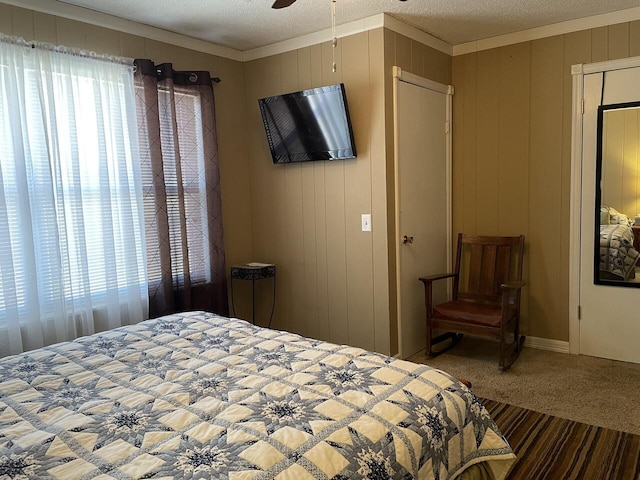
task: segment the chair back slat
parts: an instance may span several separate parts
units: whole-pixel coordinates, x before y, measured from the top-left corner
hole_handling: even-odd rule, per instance
[[[507,282],[509,280],[511,263],[511,253],[512,247],[508,246],[498,246],[498,255],[496,269],[496,292],[500,292],[500,284]],[[513,273],[517,276],[517,273]]]
[[[496,285],[496,263],[497,247],[494,245],[485,245],[482,250],[482,265],[481,276],[480,293],[483,295],[493,295],[497,294],[496,288],[499,288],[499,285]]]
[[[471,249],[469,267],[468,292],[479,292],[482,281],[482,261],[483,245],[472,244]]]
[[[501,290],[500,285],[510,280],[522,280],[522,262],[524,242],[524,237],[502,237],[472,236],[459,234],[458,249],[456,260],[456,271],[458,275],[458,283],[454,288],[454,298],[493,303],[501,302]]]

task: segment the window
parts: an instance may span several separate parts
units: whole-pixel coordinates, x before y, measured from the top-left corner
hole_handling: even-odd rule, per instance
[[[160,132],[167,216],[168,222],[172,278],[179,285],[183,283],[185,271],[189,272],[191,284],[211,282],[211,271],[210,267],[205,162],[201,113],[202,109],[200,98],[197,91],[180,92],[178,87],[171,89],[158,87],[158,105],[160,112]],[[153,194],[154,188],[154,177],[150,162],[143,162],[142,175],[145,215],[147,222],[148,279],[152,285],[160,282],[162,275],[158,235],[148,229],[154,229],[156,211],[156,198]],[[184,248],[184,238],[188,238],[188,248]],[[188,268],[185,269],[185,254],[188,258]],[[176,103],[172,109],[172,95]],[[139,102],[138,109],[145,108]],[[142,112],[138,111],[139,119]]]
[[[87,58],[76,52],[73,56],[39,44],[35,49],[17,39],[0,36],[0,281],[0,328],[17,328],[12,322],[30,326],[30,335],[39,330],[43,333],[43,344],[70,339],[77,333],[91,333],[96,327],[93,323],[96,310],[104,310],[105,326],[111,327],[142,320],[146,315],[147,296],[141,183],[137,155],[137,136],[131,68],[107,59]],[[52,320],[56,327],[44,326],[36,329],[35,324]],[[76,325],[79,316],[84,324]],[[3,338],[0,332],[0,355]]]
[[[175,90],[175,124],[177,128],[179,148],[174,145],[173,122],[161,122],[162,148],[166,188],[172,263],[172,271],[174,278],[180,278],[185,270],[184,265],[184,251],[182,247],[182,230],[180,218],[185,218],[186,236],[189,240],[188,257],[189,262],[188,269],[192,283],[211,282],[208,254],[208,242],[203,142],[200,97],[194,92],[184,93]],[[159,91],[160,109],[170,109],[170,93],[165,89]],[[182,189],[184,201],[184,212],[181,212],[179,189]],[[180,153],[180,162],[174,157],[177,149]],[[182,184],[178,185],[178,178],[182,178]]]

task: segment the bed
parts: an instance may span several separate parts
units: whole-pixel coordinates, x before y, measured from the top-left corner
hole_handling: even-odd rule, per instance
[[[612,207],[602,206],[601,211],[599,259],[600,278],[627,281],[635,278],[635,268],[640,253],[633,247],[634,241],[634,235],[631,227],[632,223],[626,215],[620,213]]]
[[[335,345],[203,312],[191,312],[167,316],[0,360],[0,478],[117,479],[141,478],[308,479],[406,479],[505,478],[516,457],[480,402],[469,389],[444,372],[352,347]]]

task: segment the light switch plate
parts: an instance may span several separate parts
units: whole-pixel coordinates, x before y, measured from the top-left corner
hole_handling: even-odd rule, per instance
[[[361,218],[362,220],[362,231],[367,232],[368,232],[372,231],[371,220],[371,214],[362,214]]]

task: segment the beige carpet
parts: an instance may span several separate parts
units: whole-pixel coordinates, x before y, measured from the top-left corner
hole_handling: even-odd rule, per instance
[[[640,365],[583,356],[558,353],[534,349],[525,347],[519,358],[509,371],[503,372],[498,371],[497,344],[483,339],[465,337],[456,347],[432,359],[426,359],[422,352],[410,358],[414,362],[427,364],[461,378],[471,381],[476,395],[482,397],[575,421],[640,435]]]

